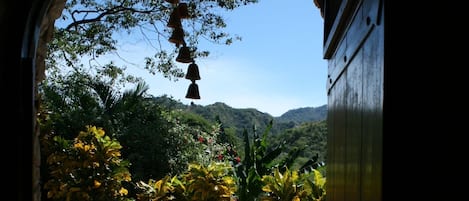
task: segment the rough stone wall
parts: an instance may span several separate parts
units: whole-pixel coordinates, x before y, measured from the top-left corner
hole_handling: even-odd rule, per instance
[[[37,88],[37,84],[42,81],[45,77],[45,60],[47,53],[47,43],[51,41],[53,37],[54,27],[55,20],[60,17],[64,8],[66,0],[52,0],[51,4],[47,12],[42,21],[40,28],[40,32],[37,50],[36,55],[36,84],[35,88],[36,90],[35,111],[38,111],[40,106],[40,100],[38,96]],[[35,125],[35,131],[32,142],[33,142],[33,159],[32,163],[33,167],[32,180],[32,191],[33,201],[40,201],[41,199],[40,163],[41,159],[39,138],[40,134],[40,130],[38,125]]]

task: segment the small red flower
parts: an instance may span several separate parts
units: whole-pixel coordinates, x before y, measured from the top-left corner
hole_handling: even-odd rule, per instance
[[[223,155],[221,154],[219,154],[218,157],[219,160],[222,160],[223,159]]]
[[[236,157],[235,160],[238,164],[241,160],[240,157]]]
[[[204,138],[201,136],[199,136],[198,141],[202,143],[204,142]]]

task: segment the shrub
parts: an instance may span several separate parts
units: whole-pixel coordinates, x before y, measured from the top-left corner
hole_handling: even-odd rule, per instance
[[[94,126],[87,126],[85,131],[81,131],[77,137],[73,140],[67,140],[59,136],[53,137],[53,142],[50,148],[52,152],[47,156],[47,163],[50,177],[45,183],[44,188],[47,192],[47,197],[53,200],[79,200],[88,201],[97,200],[101,201],[112,200],[130,200],[127,196],[128,190],[123,187],[123,182],[131,182],[131,176],[128,170],[129,163],[121,158],[120,150],[122,147],[118,141],[107,136],[102,128],[97,128]]]
[[[263,201],[301,201],[299,200],[308,201],[325,201],[326,195],[325,186],[326,180],[319,171],[314,169],[310,172],[300,173],[297,171],[291,171],[287,168],[284,173],[281,173],[276,167],[271,175],[265,175],[261,178],[264,185],[261,189],[265,192],[261,199]]]
[[[234,195],[236,191],[236,185],[233,176],[233,169],[229,163],[213,162],[207,165],[193,163],[189,164],[188,170],[184,173],[171,178],[167,176],[162,179],[157,181],[151,180],[147,183],[143,182],[139,182],[137,186],[141,192],[137,194],[137,201],[164,201],[168,200],[189,201],[229,201],[234,199]]]

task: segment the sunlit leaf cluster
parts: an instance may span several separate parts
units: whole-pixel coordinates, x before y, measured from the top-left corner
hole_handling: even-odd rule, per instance
[[[53,200],[128,200],[128,190],[123,185],[124,182],[131,182],[131,175],[128,170],[129,163],[121,158],[120,150],[122,147],[118,141],[107,136],[102,128],[98,128],[94,126],[87,126],[86,131],[81,131],[74,140],[67,140],[59,136],[52,137],[54,142],[52,149],[56,150],[47,157],[47,164],[49,169],[50,177],[45,183],[44,188],[47,192],[47,197]]]
[[[261,178],[264,185],[262,189],[264,193],[261,197],[261,201],[325,201],[326,198],[325,185],[326,180],[319,171],[314,169],[310,172],[300,173],[295,170],[290,170],[287,168],[284,172],[280,172],[279,168],[275,168],[270,175],[265,175]]]
[[[185,201],[228,201],[235,200],[236,185],[232,167],[229,163],[219,162],[213,162],[207,165],[195,163],[190,164],[184,173],[171,177],[167,176],[157,181],[150,179],[148,183],[140,182],[137,185],[140,191],[137,195],[137,200],[142,201],[174,200]]]

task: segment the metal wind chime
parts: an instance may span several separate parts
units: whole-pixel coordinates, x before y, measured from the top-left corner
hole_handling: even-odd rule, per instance
[[[187,72],[185,76],[186,79],[191,80],[187,93],[185,97],[191,99],[200,99],[198,85],[194,82],[201,79],[199,73],[198,67],[191,55],[191,51],[189,47],[187,47],[184,38],[184,31],[182,27],[181,19],[185,19],[190,18],[188,10],[187,3],[180,3],[179,0],[164,0],[167,2],[172,4],[174,8],[170,16],[167,26],[173,29],[172,34],[169,39],[169,42],[176,44],[177,47],[180,47],[178,55],[176,58],[176,62],[186,63],[190,63],[188,67]]]

